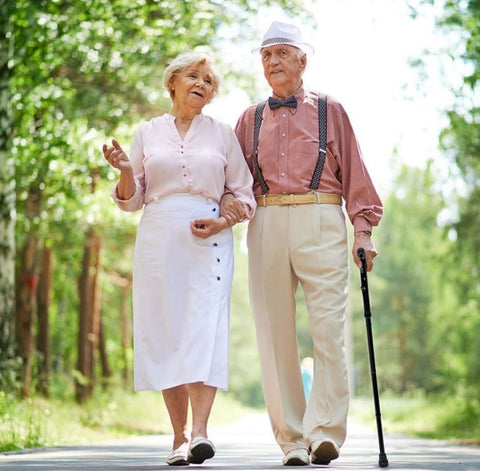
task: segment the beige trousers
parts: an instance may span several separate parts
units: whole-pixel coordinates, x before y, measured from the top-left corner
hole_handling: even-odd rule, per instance
[[[275,438],[284,453],[297,448],[307,448],[315,441],[330,437],[339,447],[344,443],[349,400],[347,373],[344,346],[344,324],[347,299],[348,267],[348,249],[344,214],[341,206],[328,204],[306,204],[308,205],[258,207],[254,219],[249,223],[248,236],[250,295],[255,321],[265,400]],[[299,281],[302,285],[306,299],[314,348],[314,377],[309,403],[305,404],[297,342],[295,294]]]

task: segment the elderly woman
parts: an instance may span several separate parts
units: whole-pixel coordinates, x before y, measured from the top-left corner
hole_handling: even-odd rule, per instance
[[[139,125],[134,134],[129,157],[114,139],[111,146],[103,145],[103,152],[107,161],[121,173],[112,198],[123,211],[134,211],[144,208],[136,240],[133,273],[134,355],[134,390],[162,390],[174,433],[173,448],[166,462],[171,465],[199,464],[214,456],[215,449],[207,434],[207,424],[217,388],[226,389],[228,385],[228,341],[230,293],[233,273],[233,236],[227,220],[219,215],[219,203],[224,192],[230,192],[248,206],[247,220],[253,216],[255,205],[252,189],[252,178],[232,128],[201,113],[217,92],[219,79],[207,55],[187,52],[177,57],[165,70],[164,83],[172,99],[171,111]],[[187,434],[187,421],[189,402],[192,410],[192,427],[190,441]]]

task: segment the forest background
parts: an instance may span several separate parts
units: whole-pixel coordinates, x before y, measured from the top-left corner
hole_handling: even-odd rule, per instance
[[[39,408],[43,401],[73,402],[86,409],[101,391],[131,391],[131,260],[138,215],[121,213],[109,198],[117,175],[103,160],[100,146],[113,136],[127,144],[138,121],[169,110],[170,101],[162,86],[163,67],[179,53],[208,45],[224,78],[223,88],[235,87],[244,91],[250,104],[264,97],[265,86],[258,76],[238,67],[239,58],[227,51],[228,42],[256,40],[264,33],[253,22],[259,10],[280,9],[285,16],[315,28],[317,2],[255,0],[193,1],[59,0],[0,0],[0,439],[23,427],[17,420],[27,404]],[[411,68],[417,72],[419,93],[429,93],[421,88],[432,57],[462,76],[458,84],[445,84],[445,93],[453,98],[443,111],[444,125],[438,136],[437,152],[419,166],[403,164],[402,150],[392,145],[391,154],[394,169],[390,184],[381,190],[386,212],[374,239],[380,254],[369,278],[379,379],[382,397],[395,399],[390,417],[395,419],[406,400],[411,414],[414,400],[434,411],[426,429],[410,431],[472,439],[480,437],[480,236],[480,128],[479,123],[480,1],[408,1],[412,20],[434,12],[439,36],[456,39],[411,60]],[[236,269],[232,299],[229,397],[247,407],[263,407],[257,352],[248,298],[247,259],[244,241],[246,225],[236,226]],[[347,344],[353,395],[360,397],[371,394],[358,270],[352,265]],[[298,292],[299,357],[311,356],[308,319],[302,294]],[[22,447],[30,444],[20,432],[14,444],[1,446]]]

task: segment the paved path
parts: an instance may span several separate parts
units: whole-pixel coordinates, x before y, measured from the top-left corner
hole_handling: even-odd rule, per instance
[[[167,466],[164,461],[171,447],[171,436],[153,436],[137,437],[98,444],[39,449],[27,452],[0,454],[0,471],[8,471],[79,470],[84,471],[151,471],[166,470],[173,471],[178,468]],[[245,470],[256,471],[264,470],[309,469],[294,467],[288,468],[281,466],[281,454],[272,437],[267,418],[263,415],[247,417],[241,422],[231,427],[212,430],[209,437],[216,443],[217,452],[216,456],[202,465],[192,465],[187,468],[191,471],[198,470],[212,471],[231,470]],[[471,471],[480,469],[480,448],[453,445],[446,442],[386,435],[385,440],[385,447],[390,464],[387,470]],[[350,424],[348,436],[339,459],[332,462],[330,466],[312,466],[308,468],[352,471],[360,471],[378,469],[378,444],[375,431]]]

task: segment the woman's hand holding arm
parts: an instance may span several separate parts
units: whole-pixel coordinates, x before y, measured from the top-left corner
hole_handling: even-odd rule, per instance
[[[204,239],[208,238],[210,236],[215,234],[228,227],[229,225],[226,219],[222,216],[218,218],[212,218],[198,219],[191,221],[190,225],[192,234],[197,237]]]
[[[230,193],[225,193],[222,197],[220,205],[220,212],[221,216],[225,217],[230,227],[238,223],[247,220],[250,208],[247,204],[237,199]]]

